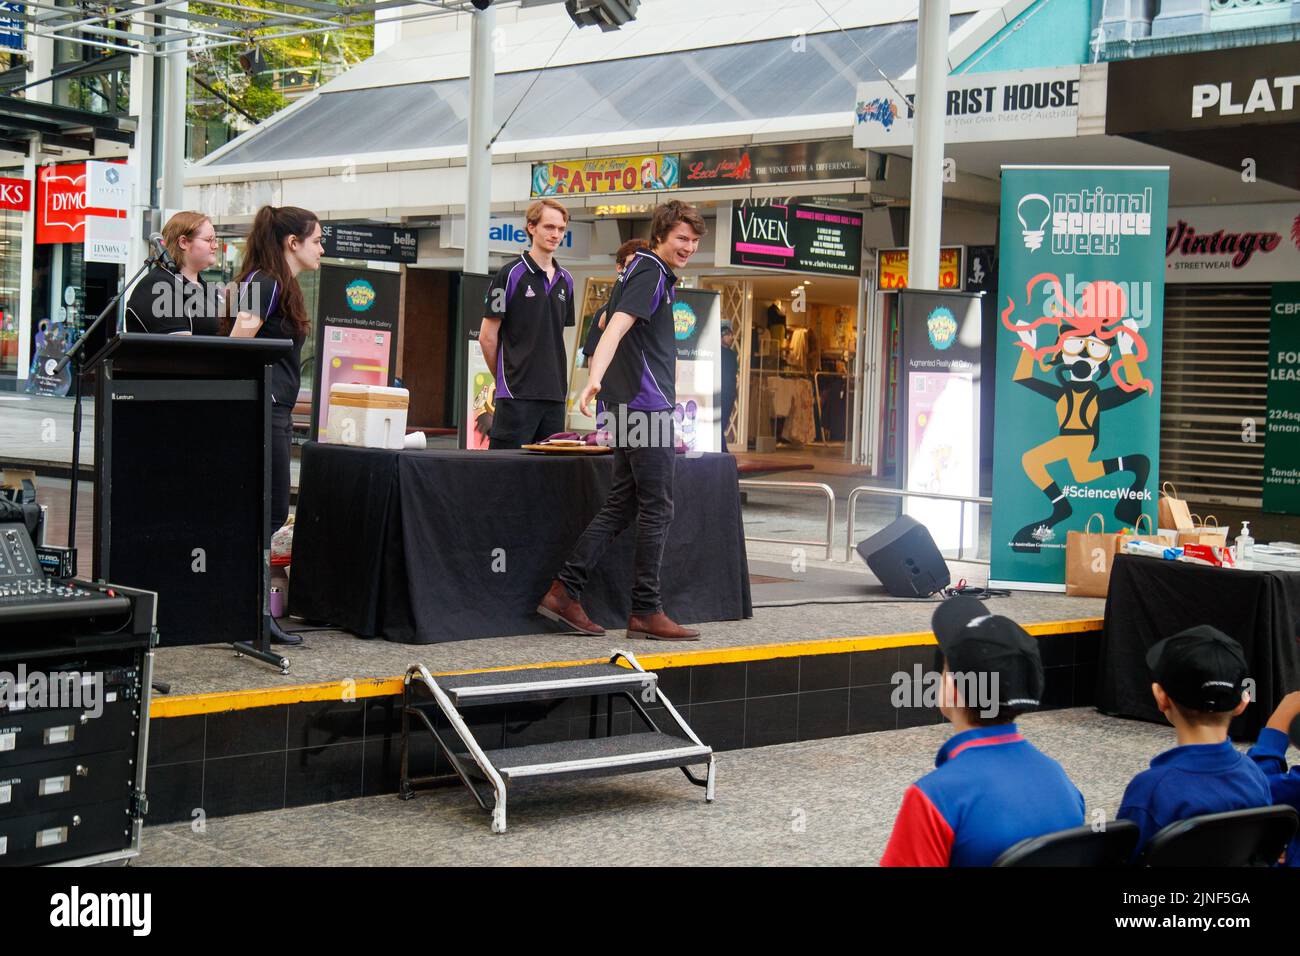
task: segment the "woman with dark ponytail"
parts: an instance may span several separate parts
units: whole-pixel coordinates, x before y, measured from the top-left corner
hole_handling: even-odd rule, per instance
[[[275,363],[272,374],[272,489],[270,534],[283,525],[288,515],[290,479],[289,465],[292,434],[292,412],[299,392],[301,352],[310,324],[297,278],[298,272],[318,270],[323,252],[321,226],[315,214],[302,208],[263,206],[256,215],[246,244],[241,271],[237,278],[232,336],[289,339],[294,343],[292,352]]]

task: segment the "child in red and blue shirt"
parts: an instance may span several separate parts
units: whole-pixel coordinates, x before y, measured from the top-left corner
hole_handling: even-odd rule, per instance
[[[1009,618],[989,615],[983,604],[969,597],[956,597],[941,603],[932,623],[944,660],[940,710],[958,731],[938,752],[935,769],[907,789],[881,866],[989,866],[1006,850],[1021,840],[1083,825],[1084,799],[1059,764],[1023,738],[1013,720],[1021,712],[1038,708],[1045,679],[1036,642]]]

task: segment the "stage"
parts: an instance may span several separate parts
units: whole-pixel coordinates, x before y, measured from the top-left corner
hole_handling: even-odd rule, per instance
[[[571,666],[605,660],[613,648],[629,649],[661,677],[661,688],[704,741],[720,751],[936,723],[940,718],[935,710],[898,708],[891,703],[894,673],[932,668],[934,645],[929,623],[935,600],[899,601],[883,593],[862,565],[810,561],[802,573],[755,553],[749,558],[754,614],[750,619],[701,624],[702,641],[686,645],[627,641],[620,627],[600,639],[552,632],[411,646],[332,630],[303,630],[303,646],[282,648],[292,664],[289,676],[247,658],[237,658],[229,646],[162,647],[157,653],[155,679],[171,683],[171,693],[153,698],[149,766],[150,823],[227,815],[397,792],[402,674],[416,662],[439,674],[541,666]],[[1093,704],[1104,600],[1015,591],[1011,597],[989,599],[991,608],[1022,623],[1039,641],[1047,676],[1045,710]],[[489,746],[512,746],[605,733],[605,700],[579,700],[499,709],[472,726]],[[449,773],[427,741],[418,738],[411,760],[419,773]],[[983,583],[985,568],[952,564],[953,577]],[[631,711],[615,706],[615,733],[631,730]]]

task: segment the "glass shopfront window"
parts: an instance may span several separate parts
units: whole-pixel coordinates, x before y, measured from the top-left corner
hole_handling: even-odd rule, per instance
[[[114,264],[85,262],[84,248],[80,243],[36,244],[31,282],[32,308],[31,352],[32,362],[26,387],[28,392],[64,396],[70,393],[71,372],[65,369],[54,382],[37,375],[38,366],[44,358],[59,357],[77,340],[112,297],[121,278],[120,267]],[[88,344],[91,355],[102,346],[103,329]]]
[[[60,105],[102,114],[124,114],[129,112],[129,67],[109,68],[104,70],[55,81],[55,101]]]
[[[129,81],[130,71],[129,54],[85,45],[64,40],[56,40],[54,45],[55,61],[53,72],[57,73],[75,66],[82,66],[74,75],[54,81],[54,100],[55,104],[103,114],[125,114],[129,112]],[[131,25],[125,21],[111,21],[105,26],[126,31]],[[57,6],[81,6],[71,0],[58,0]]]
[[[0,391],[15,388],[18,372],[19,338],[18,328],[20,300],[24,285],[21,270],[23,216],[31,213],[0,209]],[[22,168],[13,169],[0,169],[0,177],[22,178]]]

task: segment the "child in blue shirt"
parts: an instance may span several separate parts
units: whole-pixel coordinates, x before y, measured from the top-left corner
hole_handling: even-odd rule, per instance
[[[1285,696],[1260,734],[1256,744],[1247,754],[1265,774],[1274,804],[1288,804],[1300,813],[1300,765],[1288,769],[1286,759],[1289,732],[1292,736],[1291,741],[1300,747],[1296,739],[1300,732],[1297,722],[1300,717],[1300,690]],[[1300,834],[1296,835],[1288,847],[1283,861],[1285,866],[1300,867]]]
[[[1003,616],[991,615],[980,601],[962,595],[942,602],[931,621],[943,659],[940,710],[957,731],[938,752],[934,769],[907,789],[880,866],[989,866],[1007,849],[1024,839],[1083,825],[1084,799],[1058,763],[1037,749],[1021,735],[1014,721],[1018,714],[1039,707],[1045,677],[1037,644],[1018,624]]]
[[[1159,642],[1148,652],[1147,663],[1154,677],[1152,690],[1158,708],[1176,729],[1178,746],[1153,758],[1150,768],[1138,774],[1128,785],[1117,816],[1137,823],[1141,831],[1136,856],[1153,835],[1169,824],[1195,816],[1271,805],[1272,799],[1264,772],[1250,759],[1236,751],[1227,736],[1230,721],[1244,711],[1250,699],[1245,689],[1247,666],[1241,645],[1215,628],[1199,625]]]

